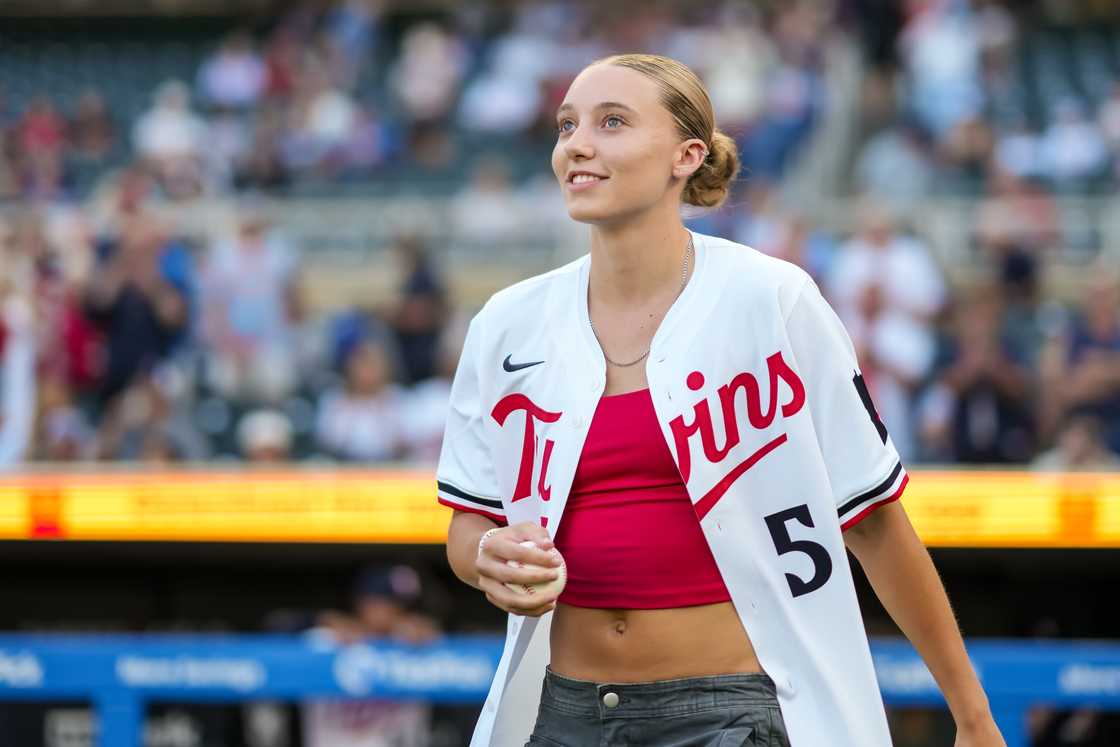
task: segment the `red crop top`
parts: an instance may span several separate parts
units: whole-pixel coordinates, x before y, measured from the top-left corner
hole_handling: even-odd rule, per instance
[[[555,541],[567,564],[568,582],[558,601],[580,607],[647,609],[679,607],[723,602],[731,600],[659,425],[648,389],[601,398],[591,423]]]

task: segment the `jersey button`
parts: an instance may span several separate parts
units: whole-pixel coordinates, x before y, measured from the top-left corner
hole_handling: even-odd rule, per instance
[[[605,706],[612,709],[618,706],[620,701],[619,695],[614,692],[607,692],[602,696],[602,701]]]

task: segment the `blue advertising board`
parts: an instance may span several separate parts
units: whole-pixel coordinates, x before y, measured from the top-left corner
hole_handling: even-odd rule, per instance
[[[42,700],[89,699],[99,713],[99,747],[139,747],[145,703],[155,701],[238,701],[256,699],[298,700],[312,697],[411,698],[441,703],[482,702],[501,654],[501,636],[452,636],[419,647],[381,640],[340,647],[318,638],[265,635],[211,636],[154,635],[110,636],[0,635],[0,699]],[[1120,708],[1120,645],[1089,642],[974,640],[967,647],[1009,747],[1027,747],[1026,710],[1034,704]],[[884,701],[895,706],[944,706],[944,701],[929,671],[906,640],[874,639],[871,648]]]

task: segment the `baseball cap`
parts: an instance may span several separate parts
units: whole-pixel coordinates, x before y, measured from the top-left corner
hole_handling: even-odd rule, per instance
[[[419,599],[422,589],[420,577],[416,570],[406,565],[395,565],[391,566],[371,566],[360,571],[354,583],[353,592],[355,597],[369,597],[373,596],[389,598],[403,606],[411,605]]]

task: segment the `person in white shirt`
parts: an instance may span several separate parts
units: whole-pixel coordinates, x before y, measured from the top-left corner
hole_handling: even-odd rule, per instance
[[[506,645],[471,745],[608,744],[676,745],[765,744],[792,747],[885,747],[891,740],[845,550],[856,555],[885,607],[920,652],[943,691],[959,728],[956,747],[1004,747],[933,564],[898,501],[908,480],[894,445],[874,409],[849,338],[811,279],[797,267],[730,241],[689,231],[682,225],[681,203],[708,208],[723,203],[739,167],[733,140],[716,129],[709,97],[695,74],[675,59],[634,53],[598,60],[578,74],[559,109],[552,165],[572,219],[590,225],[590,255],[496,293],[470,324],[454,383],[437,476],[438,501],[453,508],[446,549],[454,573],[509,614]],[[558,578],[562,554],[568,581],[563,591],[517,592],[505,583],[542,583]]]
[[[320,403],[317,427],[318,443],[330,454],[348,460],[378,462],[392,461],[403,457],[405,448],[404,417],[406,413],[405,391],[392,380],[390,362],[386,352],[381,344],[371,339],[356,344],[345,360],[345,380],[343,386],[324,395]]]
[[[9,293],[0,277],[0,471],[17,467],[27,459],[34,426],[36,397],[35,360],[35,347],[30,305],[15,293]]]
[[[828,294],[855,345],[869,389],[897,449],[904,461],[915,454],[915,440],[911,401],[915,390],[932,366],[936,349],[933,319],[945,304],[946,292],[940,271],[922,241],[897,231],[886,207],[867,200],[860,208],[858,233],[840,248],[827,279]]]

